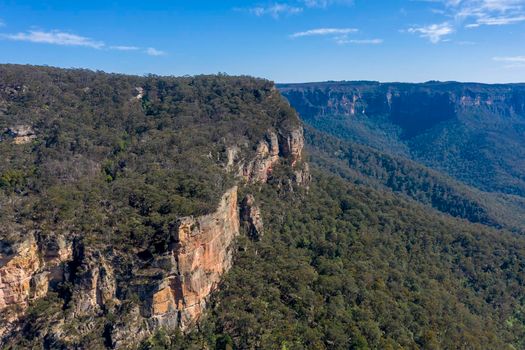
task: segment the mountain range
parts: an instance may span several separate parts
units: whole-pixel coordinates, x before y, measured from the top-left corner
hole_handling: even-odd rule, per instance
[[[0,64],[0,218],[0,345],[6,349],[505,349],[525,349],[525,84],[499,85],[430,82],[422,84],[359,82],[333,82],[277,85],[264,79],[218,75],[186,77],[132,76],[89,71]]]

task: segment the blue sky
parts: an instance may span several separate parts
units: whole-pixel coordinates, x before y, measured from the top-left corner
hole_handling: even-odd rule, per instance
[[[155,1],[45,1],[0,1],[0,63],[44,64],[63,67],[78,67],[135,74],[187,75],[222,72],[234,75],[244,74],[268,78],[280,82],[298,82],[332,80],[425,81],[430,80],[448,80],[494,82],[525,82],[525,0],[349,0],[209,1],[187,0]]]

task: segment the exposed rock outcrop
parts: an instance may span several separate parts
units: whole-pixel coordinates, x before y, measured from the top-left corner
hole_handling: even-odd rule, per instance
[[[291,180],[293,182],[301,187],[308,189],[310,184],[312,180],[312,176],[311,176],[309,164],[307,162],[303,162],[301,167],[296,167],[299,169],[295,169]]]
[[[247,231],[249,236],[254,240],[258,240],[262,237],[264,228],[263,222],[260,209],[255,203],[255,199],[252,194],[248,194],[243,200],[241,204],[240,214],[241,222],[244,227]]]
[[[265,139],[260,141],[256,150],[255,156],[246,166],[242,167],[242,174],[244,178],[253,183],[263,183],[267,181],[273,167],[279,160],[280,149],[278,137],[276,133],[271,131],[266,134]]]
[[[31,301],[41,298],[46,296],[50,285],[54,284],[63,279],[64,264],[71,256],[71,248],[60,235],[51,239],[44,239],[32,233],[25,240],[19,243],[14,249],[14,254],[7,256],[0,256],[0,337],[4,335],[25,311]]]
[[[22,310],[26,308],[28,303],[31,289],[31,280],[34,274],[38,271],[41,266],[37,243],[32,234],[29,239],[21,243],[16,249],[14,256],[4,258],[5,263],[0,268],[0,311],[10,307],[15,307]]]
[[[207,299],[211,292],[216,289],[223,274],[231,267],[233,255],[231,250],[233,241],[239,233],[239,213],[237,203],[237,186],[224,193],[217,209],[214,213],[199,217],[186,217],[179,220],[174,228],[170,250],[164,255],[156,259],[154,266],[162,272],[160,283],[156,284],[152,290],[148,285],[142,286],[140,294],[146,299],[142,312],[151,328],[155,329],[159,327],[170,328],[179,327],[184,330],[199,320],[206,305]]]
[[[135,89],[137,93],[137,94],[134,98],[134,99],[139,100],[141,100],[144,96],[144,89],[141,87],[135,87]]]
[[[95,314],[103,310],[110,301],[117,303],[119,302],[115,299],[116,289],[116,283],[113,269],[104,256],[101,255],[99,251],[85,251],[82,244],[78,244],[74,250],[74,256],[75,270],[70,272],[74,275],[71,278],[74,284],[72,299],[70,303],[73,311],[72,316],[75,317],[81,315]]]
[[[246,164],[241,163],[239,172],[248,182],[255,183],[266,183],[275,165],[281,160],[288,162],[294,168],[302,158],[302,154],[304,146],[304,141],[303,128],[299,126],[293,129],[284,131],[280,130],[277,132],[269,130],[264,139],[259,142],[253,159]],[[228,151],[228,163],[231,168],[231,159],[235,159],[231,155],[234,151],[234,147]]]
[[[279,143],[282,155],[290,160],[290,165],[295,166],[302,158],[302,154],[304,146],[304,136],[302,127],[298,127],[284,134],[280,134],[280,141]]]
[[[32,127],[28,125],[19,125],[7,129],[5,132],[8,135],[13,138],[13,144],[24,144],[29,143],[36,138],[36,134]]]

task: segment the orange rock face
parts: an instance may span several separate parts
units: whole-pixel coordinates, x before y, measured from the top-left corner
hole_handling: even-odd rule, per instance
[[[302,153],[304,146],[304,137],[302,128],[297,128],[282,136],[280,141],[282,153],[283,156],[290,159],[291,166],[295,166],[302,158]]]
[[[302,154],[304,146],[304,139],[302,127],[298,127],[290,131],[279,131],[279,134],[273,131],[268,132],[264,140],[260,141],[257,148],[255,156],[247,165],[243,166],[241,173],[248,182],[257,183],[266,183],[269,177],[275,164],[278,163],[281,157],[286,158],[293,167],[302,159]]]
[[[152,310],[153,315],[160,316],[173,311],[177,308],[176,307],[174,300],[173,292],[171,288],[166,287],[155,293],[153,297]]]
[[[268,177],[271,173],[273,165],[279,161],[279,144],[277,135],[273,132],[269,132],[265,140],[259,142],[254,159],[243,169],[243,177],[252,182],[259,182],[263,183],[267,181]]]
[[[176,323],[182,330],[186,329],[200,318],[205,307],[208,296],[216,289],[222,275],[231,267],[232,261],[231,247],[235,238],[239,233],[239,216],[237,202],[237,186],[224,193],[217,210],[214,213],[196,218],[188,217],[179,220],[174,246],[172,252],[172,263],[171,272],[159,286],[157,291],[153,295],[151,306],[151,314],[160,326],[170,326]]]
[[[0,310],[10,306],[16,306],[22,309],[26,309],[30,293],[30,282],[33,275],[40,267],[40,261],[38,255],[38,248],[35,240],[32,236],[31,239],[23,243],[18,249],[17,253],[0,268]]]
[[[32,233],[28,239],[19,244],[15,249],[14,255],[4,257],[0,255],[0,336],[8,332],[11,326],[19,317],[23,315],[28,306],[30,301],[38,299],[46,296],[48,291],[50,282],[61,278],[62,271],[60,264],[71,256],[71,252],[64,240],[58,239],[53,242],[53,247],[45,246],[44,252]]]

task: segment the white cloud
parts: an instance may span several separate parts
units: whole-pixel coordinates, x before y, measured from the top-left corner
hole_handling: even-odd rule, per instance
[[[295,38],[311,36],[315,36],[336,35],[346,35],[352,33],[358,32],[358,30],[354,28],[317,28],[319,29],[314,29],[306,31],[301,32],[297,32],[293,34],[290,35],[291,38]]]
[[[439,9],[432,8],[431,11],[436,14],[441,15],[448,20],[444,23],[410,28],[408,32],[415,33],[419,33],[421,37],[428,38],[431,42],[436,43],[443,41],[448,41],[448,39],[443,39],[443,37],[451,34],[462,27],[469,29],[477,28],[483,26],[499,26],[508,25],[525,22],[525,0],[413,0],[434,3],[439,3],[444,6]]]
[[[302,1],[306,7],[315,8],[325,8],[331,5],[352,5],[354,1],[352,0],[302,0]]]
[[[335,41],[341,45],[347,44],[351,44],[370,45],[378,45],[384,43],[383,39],[345,39],[342,38]]]
[[[342,45],[350,44],[373,45],[383,44],[383,39],[373,38],[375,39],[349,39],[349,35],[355,33],[359,32],[359,30],[355,28],[318,28],[301,32],[297,32],[290,35],[289,37],[293,39],[298,38],[317,36],[329,37],[332,40],[337,44]]]
[[[303,8],[289,5],[277,3],[272,5],[266,6],[260,6],[248,9],[249,12],[257,16],[263,16],[268,15],[274,18],[278,18],[283,15],[291,15],[301,13],[303,10]]]
[[[525,56],[509,56],[505,57],[493,57],[493,60],[497,62],[501,62],[505,64],[502,68],[508,69],[525,68]]]
[[[282,16],[286,16],[299,14],[303,12],[306,7],[311,9],[318,8],[326,8],[333,5],[341,5],[348,6],[353,4],[355,0],[290,0],[279,3],[269,3],[266,5],[259,5],[248,9],[236,8],[233,10],[240,11],[246,11],[259,17],[268,15],[276,19]]]
[[[0,27],[4,27],[5,26],[5,22],[1,19],[0,20]]]
[[[110,49],[120,51],[135,51],[140,49],[139,47],[135,46],[122,46],[116,45],[118,46],[110,46]]]
[[[486,25],[492,26],[497,25],[505,25],[512,24],[525,21],[525,15],[520,15],[518,16],[510,16],[488,17],[480,18],[475,22],[477,23],[472,24],[471,27],[475,25],[477,26]]]
[[[90,38],[58,30],[47,31],[37,30],[28,30],[30,31],[11,34],[0,34],[0,39],[5,39],[14,41],[18,41],[65,46],[72,46],[85,47],[95,49],[100,49],[122,51],[137,51],[142,50],[141,47],[128,45],[114,45],[108,46],[102,41],[95,40]],[[151,56],[159,56],[167,54],[160,50],[153,48],[146,48],[143,52]]]
[[[454,29],[452,25],[447,22],[439,24],[434,24],[426,26],[420,27],[413,27],[408,29],[408,32],[411,33],[419,34],[419,36],[427,39],[431,42],[435,44],[441,42],[439,41],[444,41],[444,37],[449,35],[453,33]]]
[[[508,25],[520,22],[525,21],[525,0],[438,0],[446,6],[445,16],[454,17],[456,21],[465,23],[465,27],[470,28],[476,28],[485,25],[493,26],[498,25]]]
[[[494,61],[510,63],[521,63],[525,64],[525,56],[509,56],[505,57],[493,57],[493,59]]]
[[[161,56],[166,55],[166,52],[150,47],[151,48],[147,48],[145,52],[149,55],[152,56]]]
[[[56,30],[47,32],[34,30],[33,31],[21,32],[14,34],[7,34],[1,35],[7,39],[17,41],[23,41],[37,43],[41,43],[68,46],[79,46],[100,49],[106,45],[102,41],[98,41],[85,37],[69,33]]]

